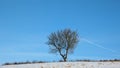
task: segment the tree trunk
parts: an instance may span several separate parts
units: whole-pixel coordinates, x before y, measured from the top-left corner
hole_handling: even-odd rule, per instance
[[[63,58],[64,62],[67,62],[67,57],[65,57]]]
[[[64,63],[65,62],[68,60],[64,59]]]

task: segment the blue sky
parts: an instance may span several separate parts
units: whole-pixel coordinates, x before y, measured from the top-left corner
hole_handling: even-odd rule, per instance
[[[80,41],[77,47],[74,52],[74,54],[69,55],[69,59],[115,59],[120,59],[120,8],[120,1],[118,0],[0,0],[0,63],[10,62],[21,61],[25,61],[30,60],[28,61],[39,60],[47,61],[58,60],[62,58],[57,54],[51,54],[49,53],[49,49],[46,43],[47,41],[47,37],[51,32],[55,32],[55,31],[67,28],[71,28],[73,30],[77,30],[79,34],[80,38]]]

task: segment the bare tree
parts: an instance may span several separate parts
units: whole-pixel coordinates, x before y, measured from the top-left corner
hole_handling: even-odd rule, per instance
[[[79,41],[78,39],[79,37],[77,31],[73,31],[70,29],[63,29],[65,30],[60,30],[56,32],[51,33],[48,37],[48,42],[47,43],[50,47],[50,52],[53,53],[59,53],[61,57],[62,57],[65,62],[67,61],[68,54],[73,53],[73,51]]]

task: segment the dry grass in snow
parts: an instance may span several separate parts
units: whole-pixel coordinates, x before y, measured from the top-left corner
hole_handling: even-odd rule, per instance
[[[120,62],[58,62],[54,63],[40,63],[32,64],[28,64],[14,65],[8,65],[0,66],[0,68],[120,68]]]

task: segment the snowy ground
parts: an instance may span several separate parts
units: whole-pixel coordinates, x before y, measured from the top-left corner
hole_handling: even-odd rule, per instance
[[[0,66],[0,68],[120,68],[120,62],[60,62],[56,63],[40,63],[32,64],[28,64],[14,65],[10,65]]]

